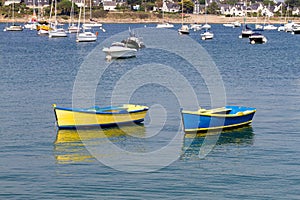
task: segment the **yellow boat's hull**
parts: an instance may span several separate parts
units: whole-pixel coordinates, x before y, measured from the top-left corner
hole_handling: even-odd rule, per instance
[[[54,104],[54,110],[56,118],[56,122],[58,127],[63,129],[83,127],[92,126],[113,126],[119,124],[131,123],[133,122],[138,123],[143,122],[149,108],[145,106],[133,105],[129,104],[127,105],[122,105],[121,110],[110,110],[103,112],[99,112],[96,110],[83,110],[63,108],[56,107]]]

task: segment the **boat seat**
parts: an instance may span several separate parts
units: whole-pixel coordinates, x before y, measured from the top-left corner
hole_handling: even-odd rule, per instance
[[[216,114],[227,114],[233,109],[229,108],[221,107],[223,108],[208,109],[210,110],[203,109],[199,109],[199,112],[203,113]]]

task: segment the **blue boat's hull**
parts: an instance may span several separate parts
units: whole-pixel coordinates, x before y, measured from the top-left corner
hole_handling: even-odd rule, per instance
[[[219,130],[224,129],[233,128],[249,124],[251,123],[256,110],[252,108],[249,109],[251,110],[246,110],[246,107],[241,107],[233,106],[229,107],[225,107],[235,111],[234,112],[233,114],[217,113],[218,114],[210,113],[201,113],[186,111],[182,111],[182,117],[184,129],[185,132],[197,132],[213,130]],[[241,110],[236,110],[239,109]]]

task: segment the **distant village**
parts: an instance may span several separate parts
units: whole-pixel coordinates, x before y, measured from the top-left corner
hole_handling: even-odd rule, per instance
[[[247,2],[248,1],[230,1],[230,5],[227,0],[209,0],[200,2],[196,0],[184,0],[184,2],[187,1],[190,8],[185,10],[186,13],[203,14],[206,9],[209,14],[215,14],[229,16],[227,17],[234,16],[242,17],[245,16],[265,16],[269,17],[278,16],[282,15],[283,13],[287,13],[291,16],[300,16],[300,6],[291,6],[287,3],[276,0],[269,0],[266,6],[266,2],[261,0]],[[103,10],[111,12],[117,12],[125,8],[132,11],[160,12],[169,13],[176,13],[181,12],[181,2],[170,0],[151,1],[147,2],[147,0],[133,1],[131,0],[129,5],[129,0],[91,0],[89,1],[87,0],[85,4],[86,6],[92,4],[92,6],[101,6]],[[28,7],[48,7],[50,4],[50,0],[9,0],[4,2],[4,5],[9,5],[13,3],[24,3]],[[83,0],[74,0],[74,2],[78,7],[82,7],[84,5]]]

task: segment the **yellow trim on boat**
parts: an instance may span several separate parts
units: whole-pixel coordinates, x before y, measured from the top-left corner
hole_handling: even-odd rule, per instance
[[[208,110],[204,109],[200,109],[197,111],[187,111],[183,110],[182,113],[187,114],[199,115],[203,116],[220,117],[235,117],[239,116],[248,115],[256,112],[256,110],[247,110],[242,112],[238,112],[235,114],[213,114],[216,112],[225,112],[230,110],[231,109],[222,108],[224,109],[219,108],[218,109],[214,109]]]
[[[188,129],[183,130],[186,132],[190,132],[205,131],[216,130],[220,129],[220,130],[228,128],[234,128],[232,127],[242,126],[248,124],[249,124],[253,121],[251,120],[249,121],[237,124],[230,125],[226,126],[220,126],[216,127],[204,128]]]

